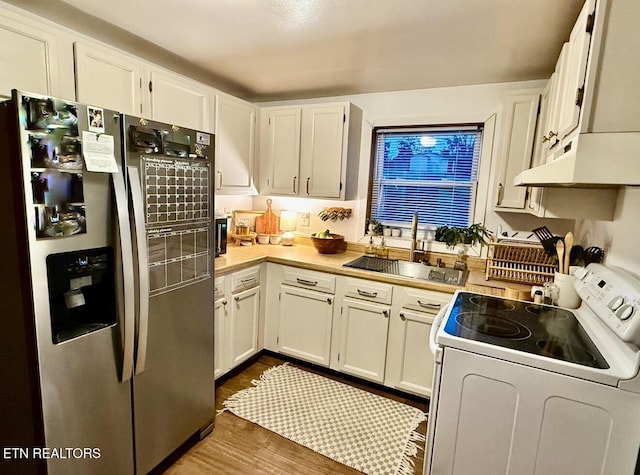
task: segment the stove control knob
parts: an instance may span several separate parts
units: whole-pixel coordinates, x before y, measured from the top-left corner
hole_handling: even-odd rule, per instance
[[[612,298],[608,301],[607,306],[610,310],[614,311],[618,309],[624,302],[624,297],[623,297],[619,295]]]
[[[634,308],[632,305],[626,304],[621,307],[616,311],[616,315],[620,320],[624,321],[631,317],[632,316],[634,312]]]

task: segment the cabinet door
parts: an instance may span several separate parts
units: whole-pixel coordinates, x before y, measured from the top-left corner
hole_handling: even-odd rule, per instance
[[[300,151],[301,108],[265,110],[267,115],[265,128],[266,150],[267,187],[270,193],[285,195],[298,195],[300,187],[299,173]]]
[[[386,306],[352,299],[344,298],[341,307],[341,320],[338,365],[339,370],[370,380],[381,383],[384,379],[390,308]]]
[[[564,83],[561,87],[562,101],[559,120],[559,128],[560,140],[571,133],[578,125],[584,92],[584,87],[587,62],[591,38],[590,16],[595,8],[595,0],[587,0],[572,30],[568,44],[568,51],[566,61],[566,74]]]
[[[540,94],[528,92],[526,93],[511,93],[506,96],[503,107],[504,118],[502,124],[503,131],[500,155],[500,171],[498,177],[496,208],[501,209],[524,210],[527,191],[527,187],[513,186],[513,179],[521,172],[530,168],[535,135]]]
[[[278,351],[308,361],[325,366],[329,366],[333,307],[333,295],[281,285],[280,297]]]
[[[149,68],[146,79],[149,93],[149,113],[151,118],[155,120],[201,131],[211,131],[209,124],[209,105],[211,89],[202,84],[190,80],[184,77],[159,69]]]
[[[434,316],[429,314],[402,309],[391,316],[388,349],[386,379],[388,385],[414,393],[427,396],[431,396],[431,388],[434,366],[434,357],[429,348],[428,341]]]
[[[57,41],[55,36],[29,24],[0,15],[0,75],[0,99],[10,98],[11,90],[15,88],[37,93],[55,95],[59,95],[58,56]]]
[[[224,95],[218,95],[216,99],[216,120],[215,142],[216,152],[215,156],[216,172],[216,192],[224,194],[244,194],[251,193],[253,189],[253,171],[255,136],[255,118],[256,110],[254,106],[246,102]]]
[[[225,298],[214,301],[214,378],[217,378],[226,372],[228,368],[225,361],[226,339],[225,330],[228,313],[228,300]]]
[[[259,287],[255,287],[233,295],[231,304],[229,336],[228,340],[229,346],[229,367],[233,368],[258,352],[258,327],[259,305]]]
[[[134,58],[116,51],[80,42],[76,42],[74,46],[76,75],[76,87],[77,101],[85,103],[99,105],[127,114],[140,115],[142,111],[141,98],[142,63]]]
[[[321,198],[340,198],[342,189],[343,162],[346,157],[344,132],[346,118],[345,107],[341,105],[305,106],[302,111],[300,176],[302,181],[300,196],[305,196]]]

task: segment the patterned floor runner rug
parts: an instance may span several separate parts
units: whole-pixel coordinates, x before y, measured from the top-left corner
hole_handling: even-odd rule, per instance
[[[419,424],[426,419],[426,415],[418,409],[300,369],[285,363],[265,371],[259,379],[252,382],[254,386],[238,392],[223,402],[225,409],[240,417],[244,418],[338,462],[370,475],[414,474],[414,459],[424,444],[424,436],[415,431]]]

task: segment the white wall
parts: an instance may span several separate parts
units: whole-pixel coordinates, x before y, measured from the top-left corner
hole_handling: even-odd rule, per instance
[[[473,122],[484,122],[493,114],[498,115],[492,156],[495,157],[500,135],[500,115],[503,97],[508,91],[543,87],[547,81],[527,81],[521,82],[403,91],[320,98],[301,101],[283,101],[258,104],[262,106],[276,106],[296,104],[341,101],[349,101],[362,110],[363,116],[357,197],[354,201],[342,202],[298,198],[292,200],[273,196],[273,210],[286,209],[306,210],[311,213],[311,224],[309,228],[298,228],[299,232],[307,234],[330,227],[332,231],[344,234],[348,240],[362,240],[366,213],[367,197],[373,128],[379,126],[441,124]],[[489,188],[493,165],[491,156],[482,156],[480,175],[482,180],[478,190],[478,198],[483,203],[490,203],[475,214],[474,222],[484,222],[488,228],[495,231],[499,225],[507,232],[514,230],[527,232],[546,223],[554,233],[563,233],[573,228],[574,220],[544,220],[522,214],[515,216],[508,213],[497,213],[492,211],[490,201],[493,194]],[[320,221],[316,214],[326,206],[341,206],[354,208],[354,216],[347,221],[333,223]],[[258,196],[253,199],[254,209],[263,209],[267,196]],[[260,188],[265,188],[261,181]]]
[[[605,252],[605,264],[622,268],[640,277],[640,187],[626,187],[620,190],[616,206],[615,219],[611,222],[581,220],[576,222],[576,236],[579,241],[589,246],[597,246],[603,248]]]

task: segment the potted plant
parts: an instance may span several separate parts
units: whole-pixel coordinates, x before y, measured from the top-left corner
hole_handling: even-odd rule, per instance
[[[486,245],[487,241],[491,234],[481,223],[477,223],[465,228],[459,227],[439,226],[435,232],[435,240],[441,242],[445,243],[447,247],[452,249],[461,244],[467,246],[473,246],[477,244]]]
[[[374,219],[370,219],[368,227],[370,234],[377,236],[383,234],[383,224],[378,221]]]

